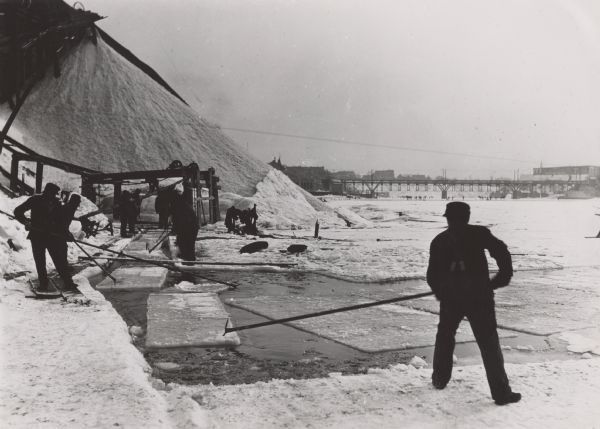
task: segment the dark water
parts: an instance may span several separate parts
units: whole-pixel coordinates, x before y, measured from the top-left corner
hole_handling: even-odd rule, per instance
[[[266,381],[276,378],[309,378],[326,376],[331,372],[340,372],[350,374],[365,373],[370,367],[384,367],[393,364],[407,361],[415,352],[401,351],[371,354],[359,351],[347,346],[286,325],[274,325],[262,328],[238,331],[242,344],[235,349],[213,348],[188,348],[145,350],[143,336],[134,342],[154,369],[154,375],[168,382],[176,382],[186,384],[233,384]],[[202,274],[213,279],[237,284],[239,288],[220,293],[221,298],[225,302],[230,298],[243,298],[261,296],[310,296],[367,297],[371,299],[383,299],[396,296],[402,291],[420,286],[414,282],[400,282],[396,284],[358,284],[330,278],[315,273],[272,273],[215,271]],[[150,292],[109,292],[104,294],[129,326],[141,326],[146,332],[147,320],[147,300]],[[235,327],[269,320],[245,310],[226,305]],[[167,288],[182,280],[178,273],[170,273],[167,279]],[[168,370],[160,369],[160,362],[170,362],[178,364],[177,368]]]
[[[237,284],[239,288],[226,291],[219,294],[224,304],[231,298],[236,299],[263,296],[353,297],[374,299],[383,299],[397,296],[419,288],[420,283],[416,281],[382,284],[367,284],[353,283],[312,273],[289,272],[285,273],[271,273],[214,271],[202,273],[204,276],[216,280]],[[237,332],[243,344],[238,347],[238,351],[260,358],[283,360],[306,359],[306,345],[324,355],[337,359],[342,359],[363,354],[349,347],[297,329],[286,325],[274,325]],[[129,326],[139,326],[146,330],[147,324],[147,300],[150,292],[104,292],[106,297]],[[225,304],[235,326],[239,326],[266,321],[265,317]],[[182,276],[177,273],[169,273],[166,288],[179,282]]]

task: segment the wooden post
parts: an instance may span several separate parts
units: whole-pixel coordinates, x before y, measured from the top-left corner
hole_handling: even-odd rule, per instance
[[[18,175],[19,163],[20,159],[17,154],[13,152],[12,155],[11,161],[10,182],[10,190],[16,192],[20,191],[19,190],[18,181],[19,180]]]
[[[4,141],[8,134],[8,132],[18,113],[25,101],[25,100],[32,89],[36,81],[34,78],[31,82],[27,87],[21,96],[22,97],[17,97],[17,101],[15,106],[4,126],[0,134],[0,154],[2,153],[2,149],[4,145]]]
[[[81,176],[82,179],[81,190],[82,195],[87,198],[95,204],[96,202],[96,196],[93,185],[89,180],[87,176]]]
[[[212,223],[217,223],[220,219],[219,193],[218,178],[219,177],[214,177],[213,180],[213,193],[214,211],[213,216]]]
[[[214,218],[214,205],[215,203],[214,199],[214,195],[213,178],[214,170],[212,167],[208,167],[207,174],[206,183],[209,190],[209,223],[215,223],[216,221]]]
[[[121,182],[117,182],[119,183],[114,183],[114,191],[113,196],[114,194],[113,207],[113,219],[119,219],[120,211],[121,186]]]
[[[38,161],[36,164],[36,168],[35,187],[35,193],[42,193],[43,177],[44,164]]]

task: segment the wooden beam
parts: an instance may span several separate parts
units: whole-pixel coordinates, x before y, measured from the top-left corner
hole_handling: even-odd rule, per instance
[[[32,89],[36,81],[32,81],[27,87],[23,93],[22,96],[18,98],[16,105],[8,119],[5,124],[0,134],[0,154],[2,153],[2,149],[4,145],[4,141],[7,136],[9,130],[17,115],[25,101],[28,95]]]
[[[95,256],[91,257],[83,256],[79,256],[79,260],[104,260],[120,262],[130,262],[132,261],[154,263],[177,263],[184,262],[190,265],[203,265],[226,266],[267,266],[290,267],[294,267],[298,265],[297,263],[261,262],[228,262],[216,261],[212,262],[196,261],[182,261],[166,259],[144,259],[140,258],[136,260],[124,257],[99,257]]]
[[[36,164],[35,186],[35,193],[42,193],[43,177],[44,164],[38,161]]]
[[[19,188],[18,183],[19,177],[18,179],[18,174],[19,164],[20,158],[14,154],[13,155],[11,159],[10,183],[10,189],[15,192],[18,192]]]

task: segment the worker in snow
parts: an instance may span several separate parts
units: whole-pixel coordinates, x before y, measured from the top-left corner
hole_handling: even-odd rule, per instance
[[[59,187],[52,183],[47,183],[41,195],[35,195],[29,198],[25,202],[14,209],[15,218],[29,230],[28,238],[31,242],[32,250],[38,276],[39,284],[37,291],[42,292],[48,291],[48,278],[46,266],[46,249],[64,283],[63,291],[78,291],[77,286],[72,279],[67,260],[67,237],[64,229],[65,221],[63,209],[58,198]],[[25,217],[26,211],[30,211],[30,220]]]
[[[168,219],[170,214],[174,191],[170,187],[165,189],[159,189],[155,202],[155,210],[159,217],[159,228],[167,229],[168,225]]]
[[[239,210],[233,205],[227,209],[224,222],[228,232],[232,232],[235,233],[236,231],[236,220],[238,219],[239,215]]]
[[[250,214],[249,212],[250,217],[250,221],[253,228],[256,232],[256,224],[258,217],[257,211],[256,208],[257,207],[256,204],[254,204],[252,209],[250,209]]]
[[[133,194],[126,190],[121,193],[119,212],[119,214],[121,225],[120,235],[125,238],[135,235],[136,229],[136,220],[138,214]]]
[[[199,228],[198,219],[191,203],[187,201],[184,195],[184,188],[182,184],[178,184],[175,188],[175,197],[171,208],[171,212],[173,223],[173,232],[175,233],[178,247],[180,252],[180,257],[185,261],[195,261],[195,243]]]
[[[141,189],[137,188],[133,191],[132,195],[132,199],[134,204],[135,210],[135,216],[136,224],[139,219],[139,216],[141,212],[141,204],[142,202]]]
[[[517,402],[521,399],[521,394],[512,392],[504,367],[504,363],[497,332],[494,297],[494,289],[508,285],[513,273],[511,257],[506,245],[483,226],[469,225],[470,213],[470,206],[463,202],[452,202],[447,204],[445,214],[448,225],[447,229],[435,237],[431,244],[429,264],[427,272],[427,281],[440,303],[440,313],[433,360],[432,384],[438,389],[444,389],[451,378],[456,331],[462,319],[466,316],[471,326],[481,353],[492,397],[497,405],[502,405]],[[487,260],[483,249],[487,250],[497,263],[500,270],[490,281]]]

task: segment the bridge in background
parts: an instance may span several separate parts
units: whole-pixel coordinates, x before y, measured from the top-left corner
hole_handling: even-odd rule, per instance
[[[513,198],[517,198],[523,194],[535,195],[565,193],[584,183],[580,181],[564,180],[520,180],[498,179],[481,180],[465,179],[389,179],[385,180],[379,179],[332,179],[332,189],[334,193],[345,195],[356,195],[367,196],[372,198],[386,192],[430,192],[434,190],[440,190],[442,199],[448,198],[448,192],[476,192],[489,195],[495,193],[512,194]]]

